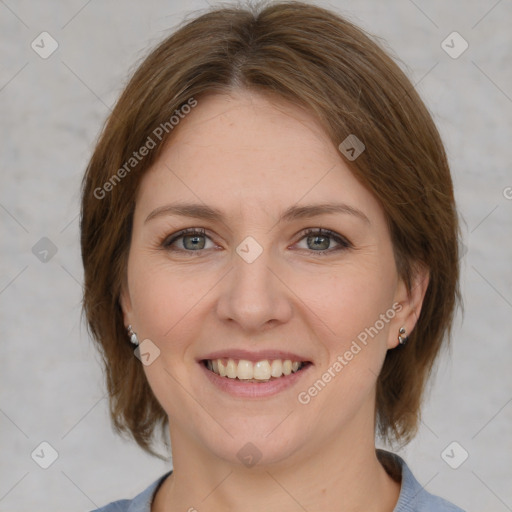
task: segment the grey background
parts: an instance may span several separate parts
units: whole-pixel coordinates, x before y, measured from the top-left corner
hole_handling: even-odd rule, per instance
[[[113,500],[134,496],[171,467],[143,453],[136,445],[116,436],[110,426],[99,358],[80,319],[82,273],[78,233],[79,187],[81,177],[103,122],[135,64],[185,16],[208,4],[198,1],[31,1],[0,0],[0,110],[1,114],[0,201],[0,334],[2,353],[0,360],[0,511],[90,510]],[[441,495],[469,511],[484,510],[502,512],[512,509],[512,404],[511,349],[512,281],[512,198],[512,126],[512,4],[511,0],[431,1],[394,0],[338,1],[319,4],[333,8],[388,42],[390,49],[417,87],[435,117],[450,157],[467,250],[463,259],[462,282],[466,315],[457,317],[452,350],[443,357],[425,403],[422,427],[417,437],[402,453],[420,482],[431,492]],[[41,31],[48,31],[60,46],[48,59],[42,59],[30,46]],[[453,31],[459,32],[470,46],[457,60],[449,57],[440,44]],[[458,470],[449,467],[440,454],[454,440],[470,454]],[[58,459],[47,469],[40,468],[30,455],[44,440],[58,452]],[[49,238],[58,250],[46,263],[39,260],[31,249],[43,237]],[[463,452],[458,448],[450,454],[456,462]]]

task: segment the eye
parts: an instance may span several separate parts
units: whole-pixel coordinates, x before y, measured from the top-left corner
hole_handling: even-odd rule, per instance
[[[165,249],[177,251],[192,252],[200,251],[203,249],[207,249],[212,247],[206,247],[206,240],[211,240],[205,233],[203,228],[189,228],[178,232],[168,237],[163,241],[162,245]],[[179,240],[177,248],[173,247]]]
[[[166,250],[185,253],[200,252],[204,249],[210,249],[214,247],[207,247],[207,241],[209,241],[214,245],[210,238],[205,232],[204,228],[187,228],[171,235],[164,239],[161,245]],[[344,237],[330,230],[319,228],[312,228],[305,231],[300,241],[305,240],[307,245],[305,249],[318,254],[331,253],[336,251],[345,250],[354,246]],[[334,241],[339,247],[332,247]]]
[[[347,249],[353,247],[351,243],[344,237],[330,230],[319,228],[313,228],[305,231],[301,240],[301,241],[305,239],[307,245],[306,249],[312,249],[312,251],[320,254],[333,252]],[[339,247],[331,248],[333,240]]]

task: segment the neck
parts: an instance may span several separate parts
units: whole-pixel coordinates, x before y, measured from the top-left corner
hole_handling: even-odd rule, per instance
[[[314,453],[297,452],[282,462],[248,468],[228,462],[198,448],[197,444],[183,432],[170,430],[173,449],[173,474],[165,481],[154,502],[152,512],[168,512],[172,510],[185,510],[206,512],[222,510],[243,510],[249,512],[265,510],[269,512],[302,512],[306,510],[338,510],[342,512],[392,512],[399,497],[400,485],[391,478],[377,459],[372,428],[370,437],[338,435],[333,439],[324,439],[324,446],[315,446]]]

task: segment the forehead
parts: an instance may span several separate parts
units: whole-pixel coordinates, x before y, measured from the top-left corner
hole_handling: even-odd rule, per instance
[[[180,122],[157,160],[141,181],[137,203],[144,209],[156,207],[176,199],[207,203],[225,209],[231,206],[239,212],[256,208],[271,212],[274,207],[280,209],[301,202],[323,202],[343,200],[366,204],[366,209],[378,208],[372,196],[356,179],[314,116],[298,106],[279,100],[251,92],[239,91],[228,95],[210,95],[198,100],[198,105]]]

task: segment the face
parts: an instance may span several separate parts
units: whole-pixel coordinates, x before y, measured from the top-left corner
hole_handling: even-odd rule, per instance
[[[131,324],[151,354],[144,369],[153,392],[169,416],[172,445],[194,447],[205,456],[240,464],[245,455],[256,455],[262,463],[283,463],[324,450],[334,442],[350,442],[370,434],[373,443],[375,384],[387,350],[397,346],[397,333],[402,324],[410,331],[405,288],[397,274],[390,237],[383,212],[373,195],[358,182],[312,115],[284,102],[239,90],[229,95],[211,95],[200,99],[196,108],[181,122],[158,160],[142,179],[136,200],[126,285],[121,299],[126,325]]]

